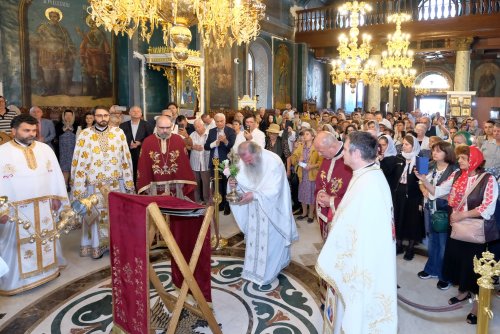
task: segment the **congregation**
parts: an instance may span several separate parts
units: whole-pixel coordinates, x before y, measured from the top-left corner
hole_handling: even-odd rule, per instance
[[[338,236],[355,228],[359,220],[376,222],[381,229],[367,226],[358,234],[374,247],[354,256],[351,265],[369,253],[401,256],[408,261],[413,261],[416,246],[424,242],[428,250],[428,260],[424,268],[414,268],[420,279],[437,279],[436,287],[443,291],[457,285],[457,295],[449,300],[450,305],[469,299],[479,291],[471,259],[487,249],[500,259],[498,186],[500,174],[500,121],[488,120],[481,125],[471,117],[460,120],[435,113],[428,115],[416,110],[409,112],[383,112],[358,108],[351,112],[324,110],[317,113],[299,112],[289,104],[283,109],[207,114],[192,120],[180,115],[176,103],[171,103],[154,119],[145,120],[140,106],[132,106],[126,116],[115,107],[98,106],[79,120],[74,110],[64,110],[58,123],[44,118],[42,109],[34,105],[27,113],[16,113],[0,96],[0,130],[14,138],[0,146],[1,195],[8,194],[26,216],[32,217],[33,207],[42,208],[43,223],[53,230],[55,213],[61,206],[104,190],[151,195],[179,192],[191,200],[203,205],[212,204],[211,176],[219,166],[213,164],[213,158],[239,165],[243,171],[235,180],[223,174],[219,183],[222,199],[218,209],[225,215],[233,214],[248,241],[253,239],[242,226],[252,223],[244,206],[262,212],[270,229],[260,233],[273,234],[282,241],[268,244],[274,254],[282,254],[271,261],[258,262],[258,246],[250,243],[256,264],[245,261],[243,277],[260,285],[270,283],[290,261],[289,246],[296,238],[295,219],[319,224],[324,246],[316,268],[321,279],[319,286],[325,311],[339,308],[329,304],[329,296],[344,291],[336,275],[343,267],[332,273],[327,263],[333,263],[335,254],[344,246]],[[33,288],[57,277],[65,263],[57,238],[42,246],[22,239],[22,247],[17,249],[12,240],[15,232],[7,222],[8,217],[0,215],[0,258],[10,270],[0,279],[0,295],[12,295]],[[80,255],[101,258],[109,248],[109,223],[105,203],[100,203],[96,214],[85,216],[81,224],[82,233]],[[461,220],[479,218],[486,224],[496,224],[497,232],[478,241],[457,233],[455,227]],[[369,319],[356,313],[363,301],[354,302],[356,293],[345,287],[355,307],[343,301],[344,307],[336,316],[347,319],[332,327],[364,326],[354,319]],[[16,175],[44,180],[36,195],[10,191]],[[384,263],[384,287],[375,287],[395,296],[395,259]],[[238,206],[228,201],[227,192],[235,187],[254,194],[243,198]],[[354,219],[348,216],[363,213],[348,206],[372,201],[370,209],[382,208],[372,218],[368,210]],[[249,152],[260,157],[261,170],[252,171],[245,157]],[[477,301],[465,320],[472,325],[477,323]],[[267,178],[268,188],[281,193],[269,195],[270,190],[251,184]],[[419,158],[428,158],[428,171],[418,171]],[[168,182],[180,180],[193,182],[173,189]],[[386,324],[386,333],[395,332],[396,323],[394,319]],[[33,246],[45,250],[38,256],[26,258],[27,251],[38,252]],[[363,182],[375,191],[361,196]],[[368,179],[363,173],[373,172]],[[279,214],[270,213],[280,207]]]

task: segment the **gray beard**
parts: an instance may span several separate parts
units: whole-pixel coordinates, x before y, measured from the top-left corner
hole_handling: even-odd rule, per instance
[[[250,180],[253,185],[258,185],[262,179],[263,175],[263,170],[264,172],[262,161],[262,156],[263,155],[259,154],[256,157],[255,162],[252,164],[245,164],[244,175]]]

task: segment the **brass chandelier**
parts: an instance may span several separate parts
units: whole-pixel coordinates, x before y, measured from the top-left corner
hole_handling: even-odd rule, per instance
[[[412,66],[414,59],[413,51],[409,50],[408,51],[410,34],[402,33],[401,28],[401,23],[410,20],[411,16],[403,13],[397,13],[389,16],[388,21],[389,23],[394,22],[396,23],[396,31],[388,36],[388,40],[387,44],[388,50],[382,53],[382,68],[379,72],[379,78],[381,86],[392,87],[395,94],[397,95],[402,85],[406,87],[412,87],[415,81],[416,71]]]
[[[259,0],[89,0],[90,5],[88,11],[92,19],[96,24],[116,34],[127,35],[131,38],[138,31],[140,37],[144,40],[149,41],[155,29],[161,28],[165,45],[173,47],[174,56],[179,60],[186,59],[189,55],[188,46],[192,38],[191,33],[188,27],[198,22],[198,29],[203,38],[203,45],[207,47],[214,46],[218,48],[227,45],[247,43],[256,38],[260,30],[259,20],[263,19],[265,12],[265,5]]]
[[[369,54],[372,48],[370,44],[371,36],[364,34],[362,37],[362,42],[358,47],[359,23],[360,13],[363,14],[371,10],[371,6],[364,2],[353,1],[355,2],[348,2],[339,8],[340,13],[350,12],[349,18],[350,26],[349,37],[342,34],[339,38],[339,45],[337,49],[339,53],[339,58],[332,62],[332,70],[330,74],[332,78],[332,82],[335,84],[349,83],[352,92],[354,93],[358,82],[361,81],[368,86],[376,77],[376,73],[375,63],[369,60]]]

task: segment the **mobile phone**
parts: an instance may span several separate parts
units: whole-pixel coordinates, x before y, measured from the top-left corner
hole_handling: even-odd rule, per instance
[[[250,132],[250,127],[248,126],[246,126],[245,129],[247,132]]]
[[[185,128],[184,124],[178,124],[178,129],[184,129]]]

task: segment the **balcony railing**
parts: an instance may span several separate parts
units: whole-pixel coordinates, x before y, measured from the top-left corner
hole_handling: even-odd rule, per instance
[[[360,17],[360,25],[368,26],[387,23],[387,17],[393,13],[402,12],[409,13],[414,21],[420,21],[439,20],[453,17],[464,16],[489,15],[500,13],[500,0],[433,0],[421,1],[413,0],[399,1],[384,0],[380,1],[368,1],[372,6],[372,11]],[[348,15],[342,15],[338,10],[338,6],[330,6],[297,11],[296,28],[296,32],[309,32],[348,28],[349,26],[349,20]]]

